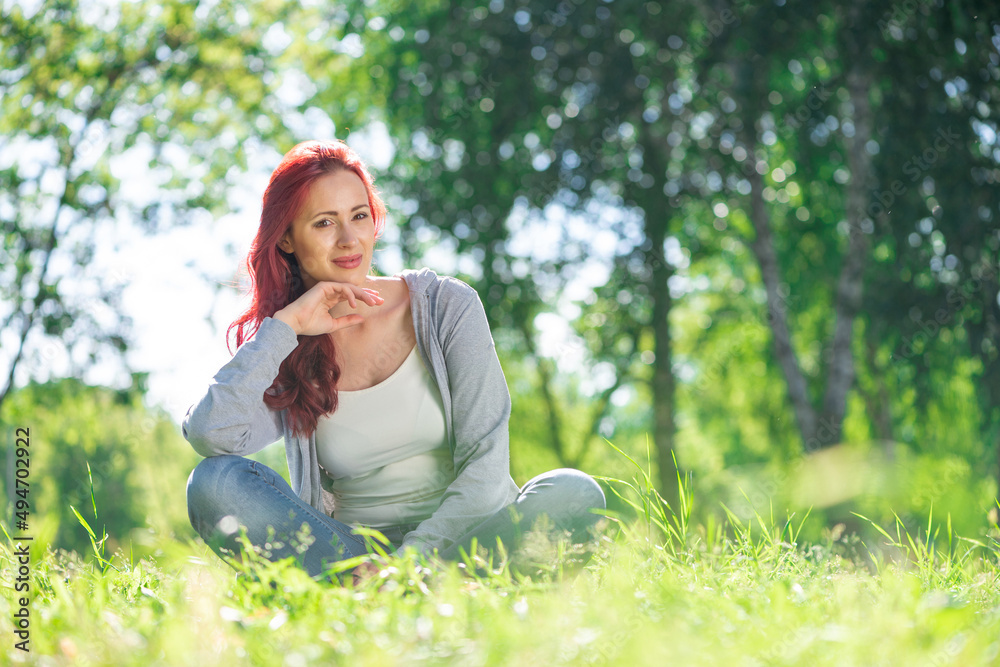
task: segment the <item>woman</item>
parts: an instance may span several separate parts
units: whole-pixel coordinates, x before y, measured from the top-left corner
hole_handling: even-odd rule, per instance
[[[386,210],[363,163],[344,142],[305,142],[293,148],[276,168],[264,194],[260,226],[247,261],[252,284],[252,305],[234,324],[237,351],[183,420],[183,434],[204,459],[191,474],[186,491],[193,528],[220,554],[238,552],[239,529],[244,527],[250,543],[272,561],[292,555],[316,578],[337,560],[367,554],[366,542],[353,529],[359,525],[382,531],[398,554],[409,547],[447,560],[459,557],[474,544],[518,549],[523,535],[543,513],[557,529],[570,530],[575,540],[585,539],[606,499],[594,479],[576,470],[562,469],[539,475],[519,490],[509,474],[508,448],[509,395],[480,299],[468,285],[425,269],[387,278],[370,275],[374,245],[383,228]],[[292,487],[265,465],[243,458],[283,438]]]

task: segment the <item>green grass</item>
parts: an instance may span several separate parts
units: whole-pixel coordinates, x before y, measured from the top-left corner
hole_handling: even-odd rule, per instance
[[[0,546],[2,573],[5,662],[47,665],[361,665],[748,665],[1000,665],[1000,545],[996,529],[979,541],[962,540],[932,521],[911,536],[902,525],[878,527],[878,540],[863,544],[857,536],[830,530],[820,544],[797,543],[802,519],[776,520],[758,515],[750,524],[723,512],[719,521],[690,525],[692,497],[688,486],[679,512],[664,506],[641,469],[632,483],[610,483],[639,517],[612,523],[588,567],[571,575],[556,567],[528,578],[514,576],[504,566],[476,575],[473,567],[430,568],[415,561],[392,560],[377,577],[356,587],[318,583],[291,565],[260,567],[255,580],[241,579],[202,544],[163,538],[156,556],[135,561],[120,552],[106,559],[94,534],[94,554],[53,553],[37,542],[33,547],[31,583],[31,653],[15,650],[9,622],[15,610],[12,575],[16,570],[9,539]]]

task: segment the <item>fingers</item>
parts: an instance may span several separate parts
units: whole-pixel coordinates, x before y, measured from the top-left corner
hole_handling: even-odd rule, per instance
[[[332,332],[361,324],[364,319],[360,313],[351,313],[336,317],[335,306],[346,301],[349,308],[357,310],[359,300],[366,305],[375,307],[383,304],[384,300],[377,290],[361,287],[357,285],[325,281],[318,283],[282,311],[282,317],[300,335],[318,335]]]
[[[366,294],[364,294],[362,298],[365,303],[372,306],[376,306],[380,305],[384,303],[384,299],[379,295],[377,291],[371,290],[366,290]]]
[[[340,317],[332,318],[332,324],[326,333],[332,333],[339,330],[344,329],[361,324],[365,320],[360,314],[349,314]]]
[[[363,288],[352,285],[349,285],[352,295],[358,298],[363,302],[369,305],[374,306],[380,305],[385,302],[377,290],[369,288]],[[356,304],[352,301],[352,307]]]
[[[330,306],[346,300],[352,309],[357,307],[357,301],[360,300],[370,306],[377,306],[384,303],[384,299],[380,296],[378,291],[370,288],[365,288],[350,284],[326,282],[324,284],[324,296]]]
[[[340,288],[341,293],[345,296],[352,309],[356,307],[356,301],[355,297],[354,292],[349,285],[345,285]]]

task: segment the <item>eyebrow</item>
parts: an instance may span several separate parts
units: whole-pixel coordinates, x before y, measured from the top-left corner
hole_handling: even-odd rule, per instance
[[[309,218],[311,220],[316,218],[320,216],[335,216],[340,215],[335,211],[324,211],[316,213]],[[351,213],[359,209],[369,207],[369,203],[366,203],[357,205],[351,209]]]

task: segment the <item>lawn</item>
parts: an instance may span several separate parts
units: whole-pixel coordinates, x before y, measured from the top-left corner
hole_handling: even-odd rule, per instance
[[[638,507],[637,517],[611,523],[586,568],[574,567],[572,553],[557,561],[564,564],[517,576],[502,562],[435,567],[411,558],[388,561],[377,576],[356,586],[315,582],[289,563],[255,568],[256,577],[239,577],[203,544],[164,538],[155,555],[137,560],[122,552],[104,558],[98,541],[92,554],[52,552],[34,543],[30,567],[30,652],[19,651],[10,625],[19,608],[14,586],[18,565],[9,537],[0,551],[4,592],[0,607],[7,623],[2,654],[13,664],[64,665],[288,665],[588,665],[1000,665],[1000,547],[995,533],[972,541],[951,535],[947,524],[929,524],[909,535],[901,526],[878,526],[870,543],[834,528],[815,544],[799,543],[796,521],[759,517],[749,526],[730,514],[724,522],[690,525],[690,508],[673,515],[648,492],[627,495]]]

